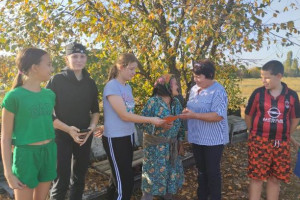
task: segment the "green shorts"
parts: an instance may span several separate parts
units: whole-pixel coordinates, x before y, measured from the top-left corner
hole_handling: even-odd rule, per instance
[[[57,159],[57,148],[56,144],[54,140],[53,140],[48,143],[43,145],[23,145],[15,146],[14,150],[13,157],[12,171],[21,182],[26,185],[30,188],[34,188],[41,182],[46,182],[51,181],[55,179],[57,175],[56,169]]]

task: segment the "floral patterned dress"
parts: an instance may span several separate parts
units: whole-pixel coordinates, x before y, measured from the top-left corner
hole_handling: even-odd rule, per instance
[[[150,146],[144,149],[144,153],[142,173],[142,183],[141,188],[143,192],[149,193],[153,195],[165,195],[166,193],[177,194],[177,189],[181,187],[184,181],[184,173],[181,158],[182,157],[178,156],[173,166],[171,165],[169,147],[169,143],[162,143],[162,144]],[[182,107],[178,99],[174,98],[172,105],[170,110],[165,102],[158,96],[154,96],[149,99],[142,112],[142,116],[157,117],[163,118],[170,115],[177,115],[182,113]],[[176,138],[180,141],[184,140],[184,131],[182,123],[180,119],[176,119],[173,123],[173,127],[165,132],[162,128],[154,128],[154,125],[150,124],[140,124],[139,127],[143,132],[150,134],[154,134],[155,136],[171,138]]]

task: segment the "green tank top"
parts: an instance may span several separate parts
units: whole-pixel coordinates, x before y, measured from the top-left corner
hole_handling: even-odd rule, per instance
[[[42,88],[40,92],[33,92],[26,89],[22,87],[17,87],[6,94],[4,98],[2,103],[2,107],[14,114],[14,124],[12,138],[12,144],[17,145],[24,145],[37,142],[55,138],[53,123],[52,119],[52,115],[55,103],[55,93],[48,89]]]

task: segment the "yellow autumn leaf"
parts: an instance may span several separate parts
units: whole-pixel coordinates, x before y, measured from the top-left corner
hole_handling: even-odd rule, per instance
[[[153,20],[155,17],[154,13],[150,13],[148,17],[148,19]]]
[[[292,21],[288,21],[287,23],[287,27],[291,29],[294,27],[294,22]]]
[[[117,9],[118,7],[118,5],[116,3],[112,2],[111,4],[113,9]]]
[[[170,55],[174,53],[174,49],[172,47],[168,49],[168,52]]]
[[[193,38],[192,36],[191,36],[187,38],[186,41],[187,44],[190,44]]]
[[[94,24],[97,22],[97,18],[96,17],[92,17],[90,21],[93,25]]]
[[[237,37],[241,37],[242,35],[242,34],[239,30],[237,33]]]
[[[193,31],[197,30],[196,29],[194,25],[193,25],[189,28]]]

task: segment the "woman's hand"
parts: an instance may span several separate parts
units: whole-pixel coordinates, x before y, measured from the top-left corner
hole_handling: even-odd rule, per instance
[[[162,119],[158,117],[151,117],[151,124],[154,124],[156,126],[160,126],[165,123],[165,120]]]
[[[179,141],[178,144],[178,155],[183,156],[185,155],[185,153],[182,141]]]
[[[101,138],[104,132],[104,125],[100,125],[102,126],[98,126],[95,128],[94,135],[96,137]]]
[[[165,131],[170,129],[171,127],[172,129],[173,123],[174,122],[166,122],[168,123],[164,123],[161,125],[159,126],[163,128],[164,131],[165,129]]]
[[[182,119],[189,119],[194,118],[194,115],[195,113],[187,108],[186,108],[181,112],[183,113],[179,115],[179,118]]]
[[[70,126],[68,132],[69,135],[73,138],[74,142],[78,143],[79,144],[83,143],[83,142],[85,138],[79,138],[84,136],[89,132],[85,133],[79,133],[80,130],[76,127],[74,126]]]
[[[25,184],[21,183],[21,182],[15,175],[11,174],[7,176],[6,175],[7,182],[10,188],[13,189],[20,189],[20,190],[25,188],[26,186]]]

